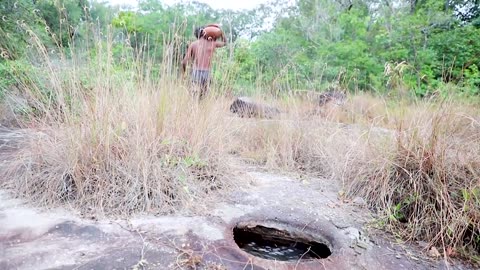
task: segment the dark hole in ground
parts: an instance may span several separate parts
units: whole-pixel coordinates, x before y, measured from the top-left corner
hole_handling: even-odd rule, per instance
[[[290,232],[258,225],[253,227],[241,227],[237,226],[233,230],[234,239],[237,245],[243,250],[255,256],[266,259],[284,261],[297,261],[300,259],[320,259],[327,258],[332,253],[328,245],[324,243],[318,242],[312,239],[295,238],[295,234]]]

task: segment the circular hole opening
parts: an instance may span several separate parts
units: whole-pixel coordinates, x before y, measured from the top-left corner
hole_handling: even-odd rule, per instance
[[[316,239],[310,239],[302,233],[295,233],[295,231],[285,230],[281,230],[260,225],[254,226],[236,226],[233,230],[234,239],[237,245],[246,252],[258,257],[265,259],[281,261],[295,261],[302,260],[323,259],[329,257],[332,253],[328,244]]]

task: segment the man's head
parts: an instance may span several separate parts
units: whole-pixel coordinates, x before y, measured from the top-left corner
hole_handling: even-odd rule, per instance
[[[199,39],[204,36],[204,26],[199,26],[201,27],[197,27],[194,32],[195,38],[196,36],[198,40]]]

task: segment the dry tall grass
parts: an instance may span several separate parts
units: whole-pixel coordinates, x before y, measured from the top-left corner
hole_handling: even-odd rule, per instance
[[[198,202],[206,199],[219,190],[229,186],[228,168],[224,158],[227,152],[228,119],[223,116],[228,106],[222,98],[211,97],[199,102],[189,94],[190,85],[175,76],[173,62],[166,54],[163,63],[153,63],[147,58],[126,52],[128,63],[115,63],[112,48],[113,41],[100,39],[96,41],[93,58],[84,52],[72,51],[72,59],[63,55],[52,55],[33,33],[32,42],[35,46],[38,66],[28,79],[18,77],[19,93],[28,103],[30,110],[23,116],[25,125],[37,131],[25,142],[25,146],[14,159],[3,177],[2,186],[12,189],[22,196],[45,205],[68,204],[81,211],[92,211],[102,214],[129,214],[137,212],[167,213],[188,208],[192,209],[200,205]],[[156,78],[150,77],[151,68],[161,64],[162,73]],[[169,53],[173,50],[167,43],[164,49]]]
[[[127,214],[135,212],[154,212],[165,213],[195,205],[197,200],[201,199],[219,189],[228,186],[226,164],[222,161],[226,151],[225,140],[221,138],[226,135],[225,123],[220,115],[223,106],[209,103],[198,105],[186,95],[171,91],[168,96],[163,96],[162,91],[154,88],[137,89],[137,93],[131,95],[124,89],[118,89],[116,94],[100,88],[93,101],[87,102],[78,110],[78,117],[70,117],[61,122],[39,124],[42,134],[32,136],[12,169],[15,176],[5,184],[29,198],[47,204],[68,203],[80,209],[90,209],[111,214]]]
[[[480,148],[480,123],[477,117],[469,113],[468,109],[455,103],[427,104],[423,106],[414,106],[409,113],[415,112],[414,117],[401,118],[397,120],[398,125],[395,131],[395,138],[386,144],[372,143],[363,159],[358,165],[350,168],[350,194],[364,196],[373,208],[385,218],[380,221],[390,230],[403,239],[429,242],[431,246],[441,247],[445,256],[463,255],[477,262],[480,249],[480,168],[479,158]]]

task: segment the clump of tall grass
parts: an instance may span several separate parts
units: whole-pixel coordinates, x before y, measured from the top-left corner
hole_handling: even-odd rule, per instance
[[[219,116],[221,107],[210,105],[201,107],[187,100],[188,96],[171,93],[173,95],[163,97],[157,89],[143,89],[132,96],[126,92],[111,94],[97,100],[101,94],[97,92],[94,104],[89,102],[79,110],[78,118],[67,116],[66,121],[46,124],[37,124],[42,133],[31,137],[13,165],[13,175],[5,184],[28,198],[49,205],[66,202],[81,209],[93,209],[102,211],[108,214],[128,214],[134,212],[158,212],[163,213],[181,209],[187,206],[194,206],[197,201],[221,188],[228,186],[226,165],[222,160],[225,142],[221,137],[225,135],[222,120]]]
[[[125,215],[139,212],[158,213],[168,213],[184,209],[194,209],[214,193],[229,186],[228,164],[225,163],[227,123],[222,114],[226,106],[222,99],[208,98],[200,102],[190,95],[189,85],[177,77],[171,55],[164,55],[164,62],[154,63],[141,52],[120,46],[124,51],[119,59],[115,59],[113,48],[117,45],[111,35],[94,41],[86,48],[76,49],[72,47],[68,57],[59,48],[60,54],[54,54],[42,44],[37,36],[30,31],[36,61],[35,72],[30,73],[27,80],[18,77],[19,93],[29,104],[30,111],[23,113],[23,124],[36,131],[24,141],[23,148],[11,162],[9,168],[3,174],[1,185],[14,190],[17,194],[43,205],[69,204],[76,209],[106,214]],[[167,53],[176,50],[165,43],[164,49]],[[161,65],[160,73],[151,72],[156,65]]]
[[[421,101],[389,103],[378,98],[362,95],[351,98],[348,104],[339,110],[330,111],[330,115],[312,115],[304,109],[305,103],[289,100],[284,104],[278,104],[283,112],[288,112],[275,119],[248,121],[236,129],[236,135],[243,143],[235,148],[240,155],[268,168],[315,174],[323,178],[340,179],[349,196],[360,196],[366,199],[372,210],[379,214],[379,224],[404,240],[427,241],[448,256],[462,256],[478,262],[478,253],[480,249],[480,163],[477,156],[480,151],[480,124],[477,111],[461,102],[448,101],[442,102]]]
[[[417,110],[416,116],[404,122],[398,121],[394,140],[386,144],[373,143],[363,161],[349,169],[354,177],[350,178],[350,194],[364,196],[372,208],[383,215],[381,222],[391,231],[406,240],[427,241],[432,246],[442,247],[445,256],[463,255],[478,261],[480,246],[480,165],[478,158],[480,151],[480,124],[477,118],[464,113],[465,109],[452,102],[438,106],[427,107],[423,110]]]

